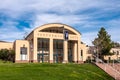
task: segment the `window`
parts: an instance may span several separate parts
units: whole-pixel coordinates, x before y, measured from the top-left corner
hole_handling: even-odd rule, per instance
[[[120,60],[120,57],[118,57],[118,60]]]
[[[115,53],[114,49],[113,52],[114,53]]]
[[[117,55],[119,55],[119,51],[117,51]]]
[[[81,56],[83,56],[83,50],[81,50]]]
[[[22,47],[21,46],[20,51],[21,60],[27,60],[27,48],[26,47]]]
[[[109,62],[111,59],[111,57],[108,57]]]
[[[27,54],[21,54],[21,60],[27,60]]]

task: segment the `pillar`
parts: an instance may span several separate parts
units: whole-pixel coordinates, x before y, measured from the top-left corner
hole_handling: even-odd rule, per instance
[[[64,40],[63,44],[64,50],[63,63],[68,63],[68,41],[66,40]]]
[[[82,59],[80,58],[82,58],[80,48],[80,41],[78,39],[78,47],[77,45],[78,49],[78,53],[76,54],[78,54],[77,59],[78,63],[81,63]]]
[[[32,62],[33,62],[33,40],[32,38],[29,42],[29,47],[30,45],[29,49],[30,47],[29,53],[30,51],[29,55],[30,53],[29,57],[29,61]]]
[[[78,43],[74,42],[73,49],[73,60],[76,64],[77,60],[77,44]]]
[[[49,42],[49,63],[53,63],[53,39],[50,39]]]
[[[34,49],[33,52],[33,62],[37,62],[37,37],[34,37],[33,42],[34,43],[33,46],[34,44],[33,49]]]

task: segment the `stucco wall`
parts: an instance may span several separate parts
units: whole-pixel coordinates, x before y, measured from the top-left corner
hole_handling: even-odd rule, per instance
[[[120,48],[112,48],[110,52],[115,54],[110,56],[108,55],[109,56],[104,56],[105,61],[106,60],[109,60],[110,57],[111,60],[115,60],[120,59]]]
[[[11,42],[0,42],[0,49],[13,49],[13,43]]]
[[[83,50],[83,59],[82,57],[83,61],[87,61],[86,60],[88,56],[87,53],[88,55],[88,46],[87,48],[85,44],[81,44],[80,47],[81,50]]]
[[[16,52],[15,58],[15,62],[29,62],[29,42],[26,40],[16,40],[15,43],[15,54]],[[26,47],[27,49],[27,60],[25,61],[21,61],[20,52],[20,48],[22,47]]]

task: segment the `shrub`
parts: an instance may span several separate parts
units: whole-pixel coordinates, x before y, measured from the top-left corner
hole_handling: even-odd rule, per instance
[[[0,59],[6,61],[10,61],[14,62],[15,58],[15,51],[10,49],[11,50],[5,49],[1,49],[0,52]]]

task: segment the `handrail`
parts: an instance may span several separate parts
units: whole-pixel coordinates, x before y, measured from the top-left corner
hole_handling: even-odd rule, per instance
[[[114,68],[108,64],[103,61],[103,60],[99,58],[97,58],[103,62],[101,63],[105,65],[104,69],[106,72],[106,65],[112,69],[114,72],[115,70],[115,78],[114,76],[115,80],[117,75],[120,76],[120,72],[119,72]]]

